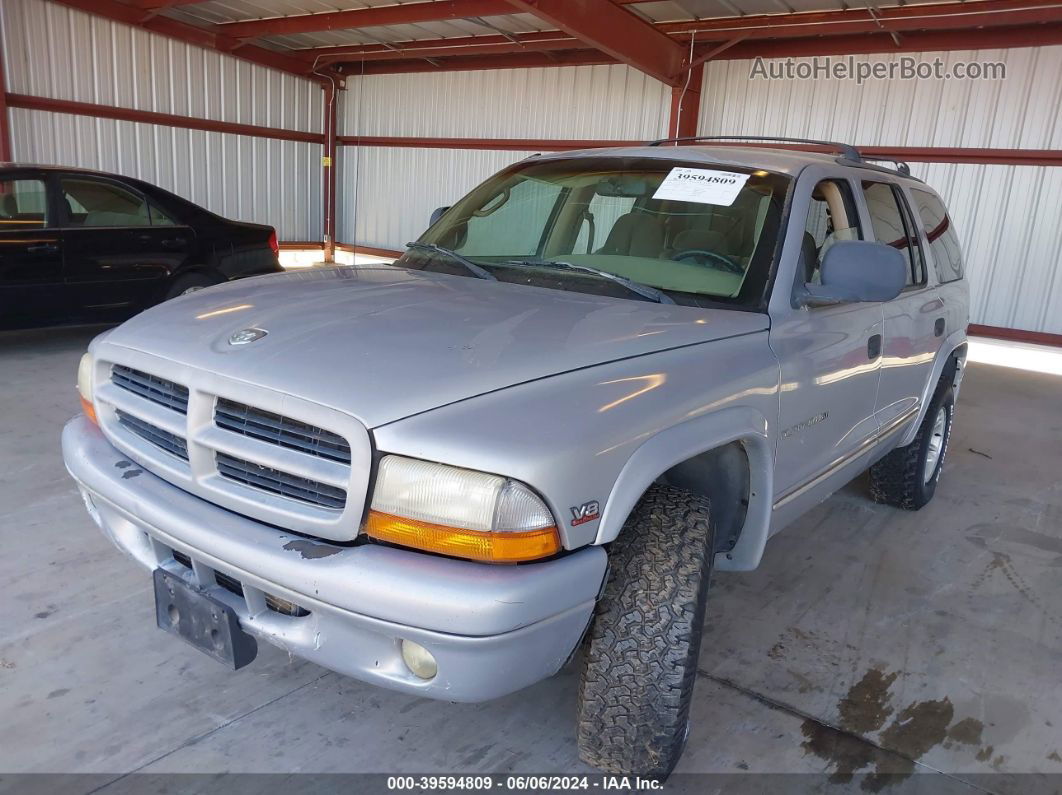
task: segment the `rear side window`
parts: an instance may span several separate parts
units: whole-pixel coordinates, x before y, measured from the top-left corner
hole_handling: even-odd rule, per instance
[[[941,200],[935,195],[925,190],[913,189],[912,193],[916,206],[916,210],[926,237],[939,281],[945,283],[958,280],[963,278],[963,266],[961,250],[954,225]]]
[[[122,227],[151,225],[149,206],[144,198],[135,193],[112,183],[86,179],[66,178],[61,181],[63,198],[68,206],[69,225],[85,227]]]
[[[40,229],[48,225],[46,188],[43,181],[36,179],[2,179],[0,183],[0,232]]]
[[[926,281],[925,266],[918,236],[905,201],[897,188],[889,183],[863,182],[863,188],[872,224],[875,239],[900,250],[907,263],[907,286],[923,285]]]

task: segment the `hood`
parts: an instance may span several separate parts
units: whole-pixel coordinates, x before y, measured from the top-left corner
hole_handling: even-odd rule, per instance
[[[384,266],[371,268],[330,268],[245,279],[171,300],[144,312],[108,333],[102,343],[130,348],[302,398],[351,414],[369,428],[474,396],[543,377],[617,360],[767,329],[768,317],[753,313],[665,305]],[[248,344],[230,345],[231,334],[249,328],[263,329],[268,334]]]

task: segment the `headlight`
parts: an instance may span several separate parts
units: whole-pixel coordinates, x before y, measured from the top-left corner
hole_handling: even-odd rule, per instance
[[[98,424],[93,402],[93,359],[90,353],[85,353],[81,358],[78,369],[77,385],[82,409],[85,415],[94,423]]]
[[[367,534],[373,538],[401,545],[479,561],[513,563],[554,555],[561,548],[554,518],[542,500],[523,484],[494,475],[396,456],[386,456],[381,460],[366,528]]]

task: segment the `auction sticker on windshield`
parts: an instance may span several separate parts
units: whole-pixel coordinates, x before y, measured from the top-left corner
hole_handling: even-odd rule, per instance
[[[690,202],[726,206],[731,206],[748,179],[749,174],[717,170],[676,167],[670,171],[654,194],[652,199]]]

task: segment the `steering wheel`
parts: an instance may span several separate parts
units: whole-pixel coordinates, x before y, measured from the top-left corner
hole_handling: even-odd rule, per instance
[[[722,270],[739,275],[744,275],[745,271],[741,266],[724,255],[712,251],[701,249],[687,249],[672,256],[671,260],[680,262],[697,257],[705,258],[718,262]],[[702,262],[696,264],[712,264]]]

